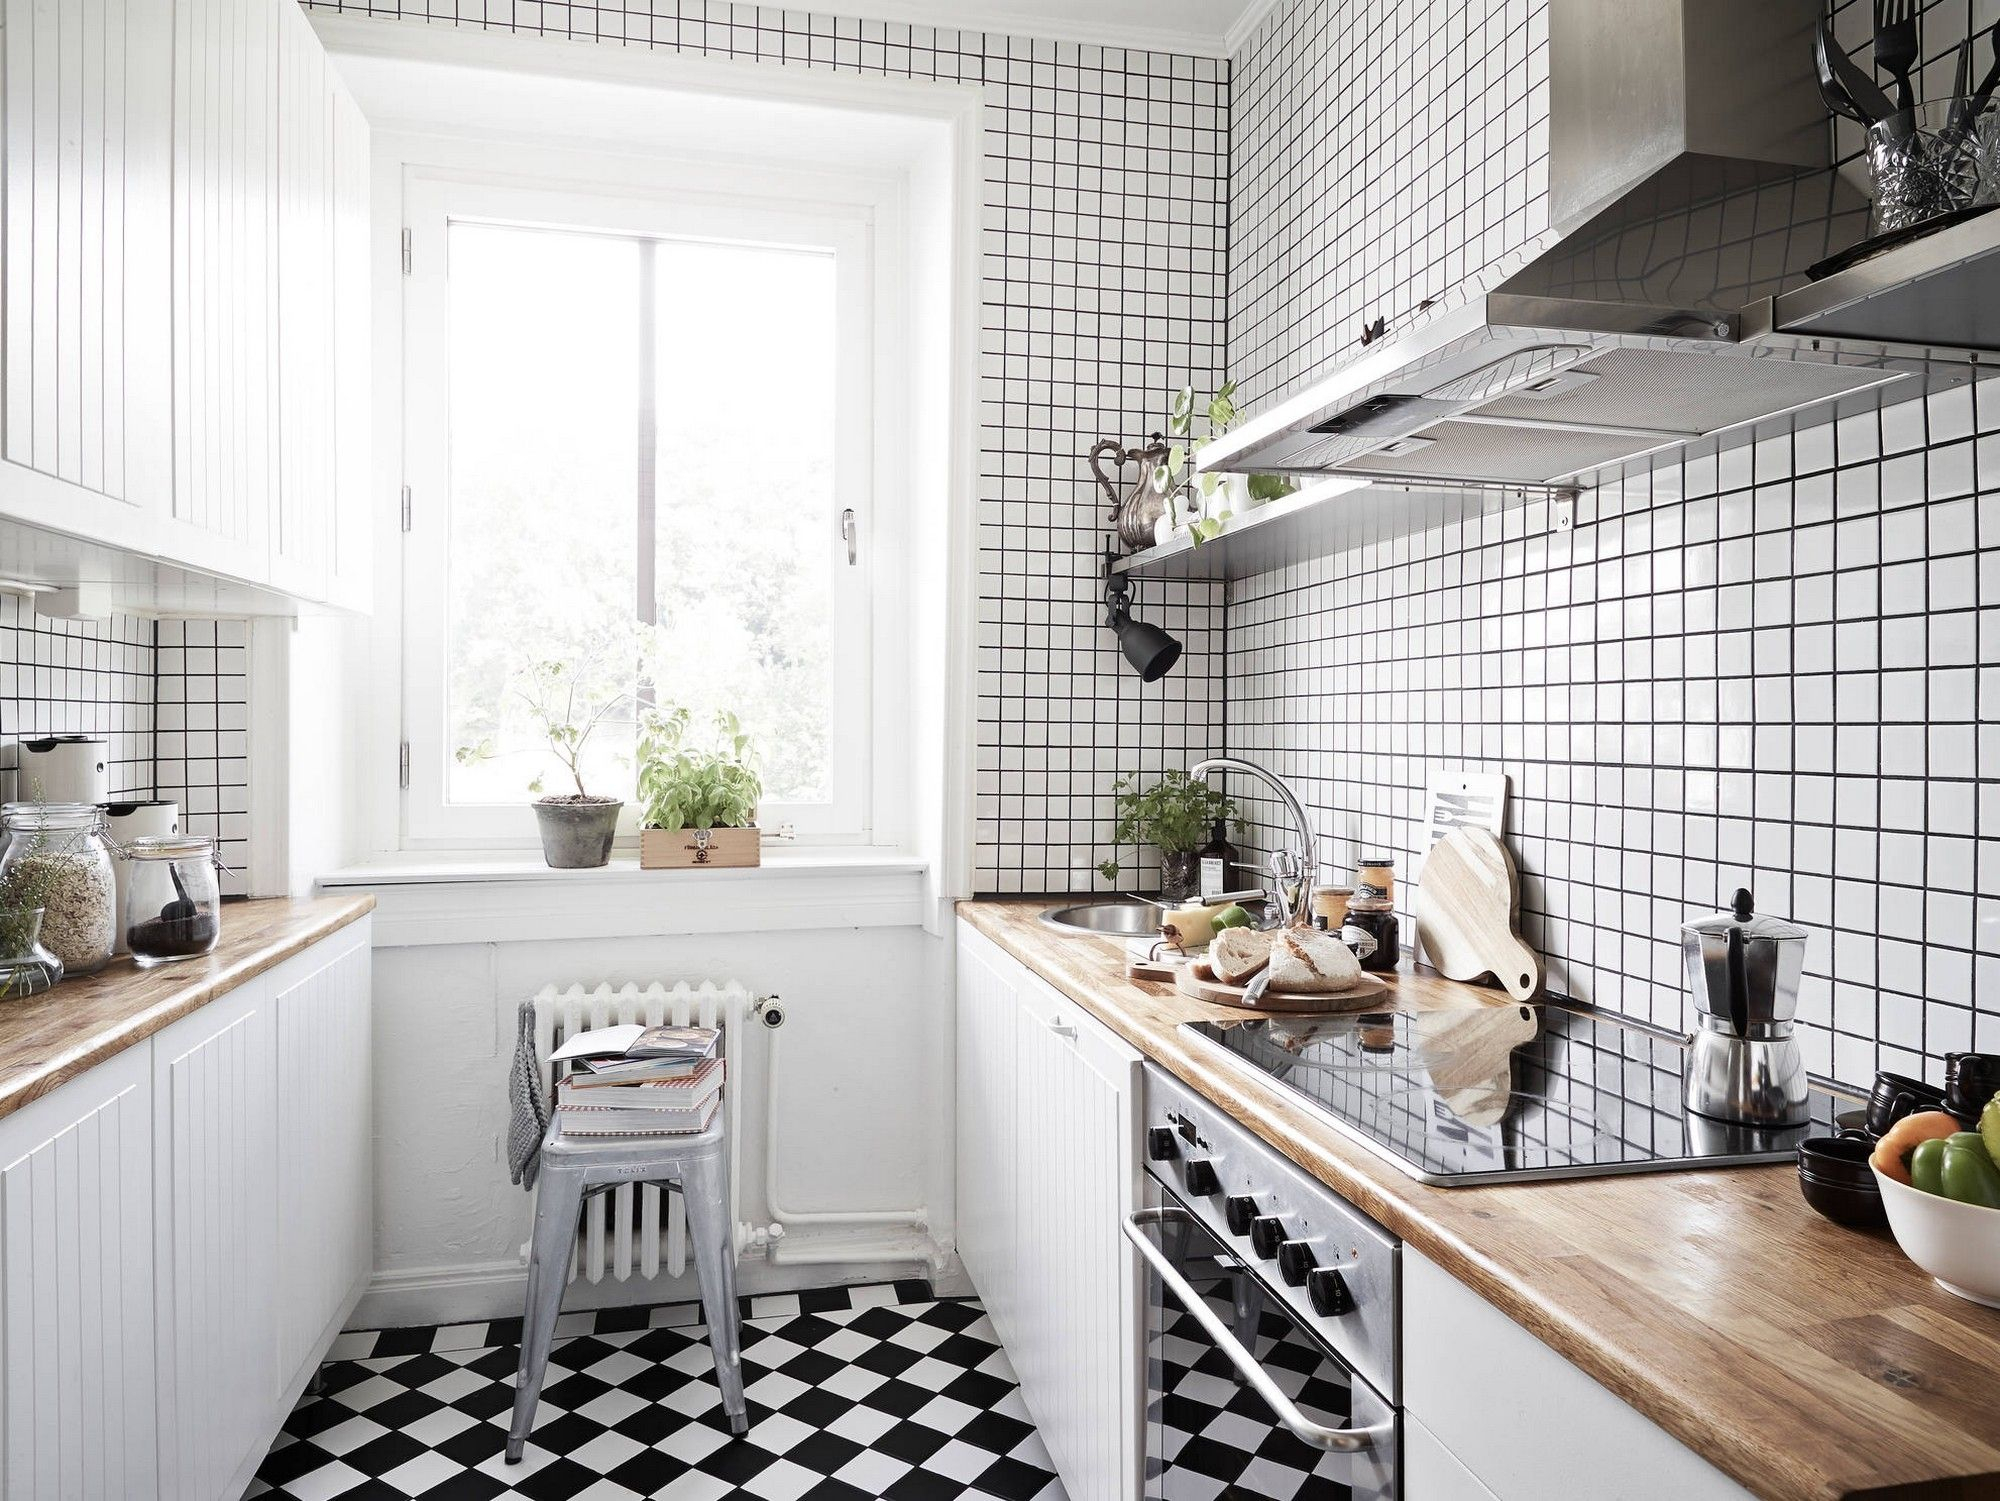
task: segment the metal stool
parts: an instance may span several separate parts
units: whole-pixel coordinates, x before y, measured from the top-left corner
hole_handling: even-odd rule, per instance
[[[722,1403],[735,1435],[747,1432],[734,1275],[726,1139],[721,1112],[699,1135],[596,1138],[564,1135],[552,1119],[542,1143],[533,1238],[516,1394],[506,1450],[507,1462],[519,1462],[535,1414],[585,1196],[629,1182],[680,1185]]]

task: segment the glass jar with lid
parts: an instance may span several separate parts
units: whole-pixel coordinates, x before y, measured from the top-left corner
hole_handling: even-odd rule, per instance
[[[113,956],[117,927],[115,880],[110,852],[103,832],[103,810],[92,804],[17,802],[0,807],[0,824],[8,838],[0,856],[0,905],[10,909],[43,909],[39,944],[60,961],[65,976],[87,975],[103,968]]]
[[[143,836],[127,843],[121,852],[131,861],[126,883],[124,942],[138,965],[146,967],[206,954],[215,948],[220,934],[220,897],[215,842],[206,836],[184,835]]]

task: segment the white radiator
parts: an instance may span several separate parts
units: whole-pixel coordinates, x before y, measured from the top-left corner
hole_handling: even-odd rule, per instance
[[[725,1030],[721,1048],[728,1060],[722,1107],[730,1144],[730,1224],[741,1226],[740,1116],[742,1093],[739,1040],[748,1035],[744,1022],[755,1000],[733,980],[720,988],[708,981],[695,988],[682,981],[669,989],[656,982],[649,985],[544,987],[534,998],[536,1055],[544,1061],[559,1042],[580,1031],[627,1023],[720,1026]],[[571,1274],[598,1283],[608,1274],[617,1279],[684,1273],[688,1241],[681,1197],[648,1185],[623,1185],[586,1199]],[[543,1061],[544,1096],[553,1103],[552,1067]]]

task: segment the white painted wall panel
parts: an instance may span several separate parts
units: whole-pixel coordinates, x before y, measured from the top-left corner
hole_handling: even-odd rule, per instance
[[[956,1235],[958,1252],[1004,1342],[1011,1345],[1017,1318],[1014,1263],[1016,1067],[1016,1004],[1011,986],[995,961],[1004,960],[981,935],[961,925],[958,943],[956,1057]]]
[[[0,1122],[0,1495],[110,1501],[154,1494],[156,1480],[151,1163],[152,1101],[148,1054],[142,1047],[111,1060]]]
[[[171,476],[169,305],[173,0],[0,0],[0,45],[5,49],[0,170],[4,170],[4,353],[1,451],[7,461],[138,506],[164,507]]]

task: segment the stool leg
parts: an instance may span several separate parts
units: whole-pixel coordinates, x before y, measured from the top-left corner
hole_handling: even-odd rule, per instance
[[[552,1163],[544,1156],[537,1192],[536,1211],[515,1398],[505,1456],[508,1463],[519,1462],[534,1418],[569,1267],[584,1188],[583,1172]]]
[[[684,1207],[696,1256],[698,1277],[718,1383],[732,1432],[740,1436],[748,1431],[747,1410],[743,1389],[738,1314],[733,1273],[733,1228],[730,1222],[727,1164],[719,1153],[689,1165],[682,1177]]]

